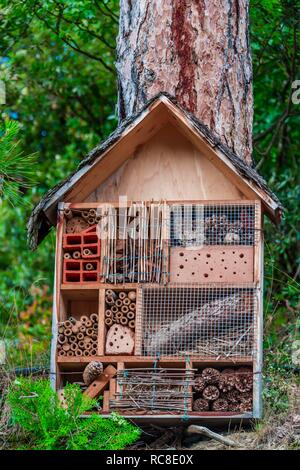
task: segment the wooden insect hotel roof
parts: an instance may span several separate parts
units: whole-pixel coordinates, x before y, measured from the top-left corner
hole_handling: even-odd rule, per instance
[[[174,98],[164,93],[160,93],[135,115],[123,121],[107,139],[90,151],[73,173],[47,192],[33,210],[28,223],[28,240],[31,248],[35,249],[48,233],[51,227],[56,225],[56,211],[58,203],[62,201],[81,202],[90,191],[88,175],[97,170],[98,183],[109,177],[130,155],[137,148],[148,140],[168,121],[180,130],[196,147],[200,148],[204,155],[221,171],[239,187],[242,187],[245,193],[251,194],[262,201],[264,209],[273,221],[278,223],[281,217],[283,206],[262,177],[253,166],[247,165],[241,157],[236,154],[220,141],[218,137],[190,113],[181,108]]]

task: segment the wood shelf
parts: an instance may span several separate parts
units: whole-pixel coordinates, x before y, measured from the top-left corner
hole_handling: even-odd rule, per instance
[[[57,356],[57,364],[86,364],[93,361],[100,361],[104,363],[118,363],[123,362],[127,363],[146,364],[157,362],[157,357],[128,356],[124,355],[116,356],[118,355],[112,356],[101,355],[97,356],[91,356],[83,357],[85,356],[75,357]],[[222,358],[217,360],[215,357],[208,357],[190,356],[188,360],[194,364],[213,364],[221,366],[230,364],[234,365],[245,364],[252,364],[253,358],[249,357],[241,358]],[[164,357],[162,356],[158,362],[164,364],[169,363],[185,363],[185,358],[175,357]]]

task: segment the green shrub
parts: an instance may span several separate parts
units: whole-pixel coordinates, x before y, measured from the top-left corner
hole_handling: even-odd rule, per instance
[[[119,450],[134,442],[140,435],[140,430],[117,414],[112,414],[112,418],[104,418],[93,412],[85,417],[81,417],[84,413],[89,411],[97,405],[97,401],[89,398],[82,394],[79,386],[72,384],[67,385],[64,389],[66,407],[63,407],[56,393],[51,387],[49,381],[44,379],[33,380],[29,378],[21,378],[14,381],[9,390],[7,400],[10,407],[13,422],[19,424],[26,433],[26,441],[23,448],[41,450]]]

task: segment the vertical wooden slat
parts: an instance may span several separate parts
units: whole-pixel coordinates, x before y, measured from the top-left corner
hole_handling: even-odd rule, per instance
[[[253,365],[253,372],[254,376],[253,385],[253,418],[260,418],[262,415],[262,378],[263,356],[263,250],[264,246],[263,227],[263,215],[261,209],[261,203],[256,201],[256,221],[255,225],[256,233],[256,238],[257,238],[254,251],[254,279],[257,286],[255,325],[256,323],[254,348],[255,346]]]
[[[109,396],[110,400],[114,400],[115,399],[116,387],[116,379],[110,379],[109,386]]]
[[[125,365],[124,362],[118,362],[117,365],[117,374],[120,371],[125,369]],[[116,386],[115,393],[117,393],[117,394],[121,392],[121,389],[119,383],[118,385],[118,381],[116,381]]]
[[[193,365],[191,361],[186,361],[186,369],[187,371],[193,369]],[[189,398],[188,401],[188,410],[191,411],[192,411],[193,403],[193,398]],[[192,394],[193,393],[193,389],[191,384],[188,388],[188,392]]]
[[[162,272],[163,272],[162,279],[162,283],[166,285],[168,281],[169,283],[169,252],[170,230],[170,209],[169,205],[165,202],[164,201],[163,214],[163,225],[162,229],[163,231],[162,235],[163,241],[163,261]]]
[[[105,351],[105,335],[106,331],[105,322],[105,289],[100,287],[99,292],[99,296],[98,317],[98,355],[104,355]]]
[[[109,401],[110,395],[108,394],[110,394],[109,390],[105,390],[103,393],[103,412],[108,413],[109,411]]]
[[[60,290],[62,275],[62,260],[63,256],[62,251],[62,242],[64,227],[64,219],[63,214],[64,204],[60,203],[58,207],[56,237],[55,264],[54,278],[53,301],[52,326],[51,352],[50,369],[50,381],[52,388],[57,389],[60,385],[59,368],[56,363],[57,336],[58,334],[57,327],[59,319],[60,311]]]
[[[136,320],[135,327],[135,350],[134,354],[139,357],[142,353],[142,337],[143,327],[142,322],[143,324],[142,315],[142,289],[140,286],[136,291],[136,315],[135,322]]]

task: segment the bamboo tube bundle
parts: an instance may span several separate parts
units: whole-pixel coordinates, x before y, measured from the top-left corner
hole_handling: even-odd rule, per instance
[[[136,291],[123,291],[119,290],[107,289],[105,295],[105,299],[106,303],[105,308],[105,323],[107,327],[111,327],[114,324],[120,324],[124,326],[129,326],[133,331],[135,328],[135,314],[136,306],[135,302],[136,298]]]
[[[89,316],[87,315],[82,315],[79,320],[71,316],[66,321],[59,323],[58,327],[57,354],[60,356],[65,356],[69,357],[76,356],[89,356],[97,354],[98,336],[97,334],[98,330],[98,315],[94,313]]]

